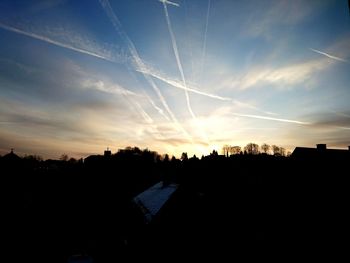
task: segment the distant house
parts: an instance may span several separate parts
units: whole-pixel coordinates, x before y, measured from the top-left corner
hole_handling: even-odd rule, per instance
[[[296,147],[291,156],[292,158],[299,159],[318,159],[337,160],[346,160],[350,158],[350,145],[348,149],[328,149],[326,145],[327,144],[318,144],[317,143],[316,148],[302,147]]]
[[[107,146],[107,150],[104,151],[104,155],[105,157],[110,156],[111,156],[111,151]]]
[[[13,149],[11,149],[11,152],[3,156],[2,159],[4,162],[11,163],[15,163],[21,161],[21,158],[17,155],[15,154]]]

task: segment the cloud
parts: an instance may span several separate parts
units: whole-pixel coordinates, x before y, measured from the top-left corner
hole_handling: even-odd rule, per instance
[[[329,112],[317,113],[306,116],[306,117],[310,119],[314,119],[314,120],[311,124],[314,128],[325,129],[330,129],[328,128],[337,129],[341,129],[350,130],[350,111],[346,111],[344,112],[335,112],[331,113]]]
[[[143,71],[138,69],[137,71],[141,72],[147,75],[151,76],[160,80],[176,88],[189,91],[190,92],[209,97],[215,99],[226,101],[231,101],[232,99],[228,97],[224,97],[217,95],[201,91],[197,88],[187,87],[189,86],[184,86],[180,81],[173,79],[170,78],[160,73],[149,67],[146,67]]]
[[[248,16],[247,22],[243,26],[242,32],[244,36],[255,37],[263,37],[266,39],[272,39],[275,30],[284,26],[288,26],[295,25],[309,18],[321,10],[327,5],[327,1],[312,1],[306,2],[301,0],[290,1],[286,0],[280,1],[269,1],[271,2],[261,1],[257,2],[253,0],[254,6],[249,10],[253,10]]]
[[[107,84],[103,81],[101,80],[85,79],[87,80],[83,80],[82,87],[83,88],[93,89],[99,91],[110,94],[120,95],[135,96],[141,96],[134,92],[120,86],[121,85],[115,84]]]
[[[108,0],[100,0],[99,2],[106,13],[113,26],[115,30],[122,39],[126,45],[134,61],[133,60],[134,65],[134,69],[142,73],[148,71],[147,67],[144,62],[140,57],[134,44],[132,41],[123,29],[121,24],[117,16],[113,10]],[[154,90],[166,111],[170,116],[173,123],[186,137],[192,140],[191,136],[188,133],[182,126],[179,122],[174,114],[171,110],[162,94],[160,90],[149,75],[143,74],[146,80],[153,89]]]
[[[265,116],[255,115],[245,114],[241,114],[233,113],[233,115],[241,117],[253,118],[258,119],[273,121],[282,122],[292,123],[304,125],[308,125],[310,124],[309,122],[305,122],[296,120],[284,119],[280,118],[276,118]]]
[[[185,88],[184,91],[185,91],[186,101],[187,107],[193,119],[196,119],[196,117],[192,109],[188,92],[187,87],[186,81],[184,73],[179,54],[175,36],[173,32],[169,15],[167,8],[166,1],[163,1],[163,5],[166,19],[169,33],[170,33],[171,40],[174,53],[176,60],[177,65],[180,73],[183,84]]]
[[[312,51],[320,54],[332,59],[343,62],[348,63],[348,61],[342,58],[328,54],[324,52],[311,48],[308,48]]]
[[[204,35],[203,44],[201,60],[201,65],[200,74],[202,78],[203,69],[205,60],[206,53],[207,37],[207,36],[209,20],[210,8],[211,4],[211,0],[208,0],[208,4],[206,18],[205,28]]]
[[[166,0],[158,0],[161,2],[165,5],[168,4],[168,5],[172,5],[178,7],[179,7],[181,6],[177,3]]]
[[[316,73],[326,69],[332,65],[332,61],[325,59],[316,59],[302,62],[278,68],[274,67],[262,67],[254,69],[247,73],[242,77],[239,78],[226,80],[226,85],[228,85],[232,88],[245,89],[251,88],[263,84],[273,84],[277,86],[282,88],[287,87],[306,82]]]
[[[309,120],[310,124],[297,127],[296,126],[292,126],[287,130],[284,131],[285,140],[290,141],[291,145],[299,146],[303,146],[314,147],[318,143],[326,143],[329,148],[335,147],[342,148],[347,148],[350,144],[350,112],[348,109],[342,112],[315,112],[301,117]]]
[[[83,41],[78,42],[76,41],[74,42],[75,46],[70,44],[57,41],[49,37],[32,32],[27,31],[19,28],[4,24],[0,22],[0,28],[13,32],[33,38],[39,40],[43,41],[50,44],[78,52],[79,53],[91,56],[111,62],[121,63],[123,59],[119,60],[118,61],[118,57],[121,58],[121,56],[111,56],[111,54],[105,54],[105,52],[101,52],[98,50],[94,50],[93,48],[89,49],[85,49],[81,47],[79,47],[83,44],[85,44],[85,46],[89,46],[88,43],[84,43]]]

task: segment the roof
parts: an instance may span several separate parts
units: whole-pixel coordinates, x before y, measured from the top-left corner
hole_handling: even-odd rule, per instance
[[[344,149],[321,149],[305,147],[296,147],[292,154],[292,157],[305,159],[312,158],[319,158],[336,159],[340,159],[338,160],[350,158],[350,150]]]
[[[3,156],[2,159],[5,161],[9,161],[13,162],[14,161],[18,161],[22,159],[11,150],[11,152]]]
[[[169,199],[173,193],[178,189],[178,185],[174,184],[164,185],[163,182],[158,182],[158,183],[149,188],[135,197],[133,200],[138,206],[141,210],[147,222],[150,222],[153,218],[159,211]]]

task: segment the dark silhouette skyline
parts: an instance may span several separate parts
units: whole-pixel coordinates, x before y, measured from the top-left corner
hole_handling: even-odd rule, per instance
[[[219,247],[227,253],[234,251],[239,252],[241,248],[251,248],[257,253],[267,244],[277,241],[287,244],[297,243],[307,245],[311,242],[320,246],[337,237],[337,233],[341,233],[348,181],[346,174],[350,158],[350,150],[342,150],[343,157],[338,159],[340,150],[327,149],[324,143],[313,149],[297,148],[290,157],[278,155],[240,153],[227,156],[214,151],[209,155],[200,157],[188,157],[185,152],[180,159],[162,156],[151,150],[128,147],[112,154],[107,148],[103,155],[93,155],[81,160],[62,158],[58,160],[44,160],[32,157],[19,158],[14,151],[0,158],[6,205],[3,210],[6,228],[5,235],[9,249],[15,249],[18,258],[39,262],[68,262],[79,258],[99,262],[109,262],[123,258],[137,259],[141,250],[153,255],[159,251],[180,254],[188,249],[203,256]],[[222,242],[231,248],[226,250]],[[234,254],[226,254],[235,259]]]

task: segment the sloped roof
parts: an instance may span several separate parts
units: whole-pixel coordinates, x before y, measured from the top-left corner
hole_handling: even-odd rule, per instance
[[[139,207],[144,215],[147,222],[150,222],[153,218],[159,211],[169,199],[173,193],[178,189],[178,185],[174,184],[164,185],[163,182],[159,182],[138,195],[132,200],[139,206]]]
[[[321,149],[305,147],[296,147],[292,154],[292,157],[301,158],[324,158],[339,159],[350,158],[350,151],[346,149]]]

